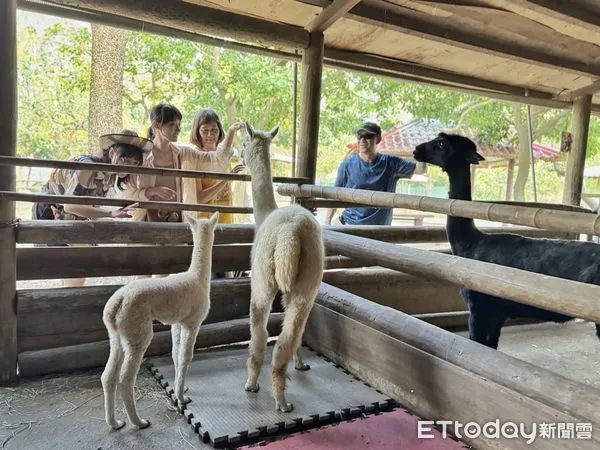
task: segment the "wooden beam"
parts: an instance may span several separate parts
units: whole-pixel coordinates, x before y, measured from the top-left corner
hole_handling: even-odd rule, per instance
[[[600,63],[594,63],[558,52],[557,48],[549,48],[549,44],[535,47],[524,42],[517,42],[505,39],[500,39],[493,34],[468,30],[461,24],[455,24],[452,19],[441,18],[412,9],[380,0],[372,0],[357,5],[347,14],[348,18],[364,23],[452,46],[535,65],[546,68],[566,70],[584,76],[600,76]],[[315,5],[323,4],[322,0],[297,0],[303,3]],[[481,28],[488,26],[482,23]]]
[[[37,247],[33,248],[21,247],[17,249],[17,280],[29,280],[69,278],[122,276],[177,273],[184,271],[189,267],[192,250],[192,245],[182,246],[153,245],[155,246],[70,247]],[[214,272],[251,270],[250,257],[251,244],[214,245],[212,268]],[[370,266],[371,264],[360,263],[333,255],[328,255],[325,260],[325,269],[344,267]]]
[[[108,358],[109,350],[108,340],[64,347],[32,351],[26,351],[19,354],[19,368],[23,377],[31,377],[60,372],[94,368],[104,366]],[[249,319],[237,319],[231,321],[202,325],[197,336],[195,349],[242,342],[250,340]],[[155,332],[152,341],[144,357],[164,355],[171,352],[171,332],[167,331]],[[269,318],[267,329],[270,336],[277,336],[281,329],[282,314],[278,313],[272,313]]]
[[[15,222],[15,205],[13,201],[0,198],[0,386],[8,385],[16,381],[17,369],[16,265],[15,260],[16,243]],[[17,13],[16,0],[6,0],[0,3],[0,53],[2,60],[0,67],[0,118],[0,156],[15,156],[17,136],[17,58],[16,17]],[[13,167],[0,167],[0,190],[15,190],[16,184],[15,171]]]
[[[51,247],[17,248],[17,280],[93,277],[121,276],[176,273],[188,270],[193,246],[154,246],[94,247]],[[212,270],[216,272],[249,270],[251,244],[217,245],[213,246]]]
[[[17,243],[54,245],[65,244],[127,244],[170,245],[193,244],[193,238],[189,227],[186,223],[138,222],[118,220],[108,221],[24,220],[17,223]],[[215,230],[215,244],[252,243],[254,232],[254,224],[219,224]]]
[[[320,117],[320,107],[323,63],[324,41],[324,36],[322,32],[318,31],[310,33],[310,44],[302,56],[302,99],[300,115],[300,136],[298,148],[298,161],[297,172],[300,176],[309,178],[311,183],[315,183]]]
[[[161,176],[169,176],[185,178],[206,179],[214,179],[232,181],[238,181],[251,182],[251,175],[238,174],[193,170],[171,169],[137,166],[112,164],[104,163],[95,163],[55,160],[43,159],[35,159],[11,156],[0,156],[0,165],[27,167],[36,167],[62,169],[86,170],[99,171],[107,173],[120,173],[141,174]],[[305,178],[299,177],[272,177],[274,183],[288,182],[286,183],[304,183],[309,181]]]
[[[568,1],[544,0],[478,0],[478,3],[511,11],[552,28],[564,34],[575,37],[580,38],[586,34],[589,36],[590,42],[594,43],[594,35],[600,33],[600,11],[596,5],[595,9],[592,2],[572,0]]]
[[[147,33],[195,42],[270,57],[274,57],[289,60],[299,60],[300,57],[289,51],[285,51],[251,45],[215,37],[154,24],[131,18],[123,17],[112,14],[92,12],[79,9],[74,9],[52,4],[40,3],[36,0],[16,0],[19,10],[29,11],[75,20],[104,25],[136,32]]]
[[[530,97],[495,91],[491,91],[474,87],[464,87],[450,82],[430,80],[416,76],[407,75],[402,72],[397,72],[380,69],[376,67],[368,67],[349,63],[337,62],[336,67],[359,73],[364,73],[398,80],[398,79],[418,84],[437,87],[451,91],[466,93],[471,95],[475,95],[507,102],[515,102],[561,109],[569,108],[572,103],[565,101],[551,98],[551,94],[540,97],[531,95]],[[595,112],[600,113],[600,106],[598,106]],[[487,80],[480,80],[486,83]],[[508,85],[507,90],[511,90]]]
[[[323,9],[320,14],[311,21],[305,28],[309,32],[319,31],[323,32],[328,28],[357,4],[361,1],[359,0],[334,0],[331,4]]]
[[[577,98],[573,106],[572,123],[572,128],[573,142],[568,157],[564,184],[563,197],[563,203],[575,205],[579,205],[581,201],[581,196],[583,184],[583,178],[589,130],[590,112],[592,99],[591,95]]]
[[[89,12],[106,13],[139,20],[157,25],[161,25],[189,32],[205,34],[247,42],[255,42],[265,46],[271,46],[279,48],[303,48],[307,47],[309,40],[307,32],[299,27],[269,21],[220,9],[197,5],[189,2],[166,0],[46,0],[47,3],[79,9]]]
[[[571,103],[560,98],[552,99],[553,94],[530,90],[528,95],[525,88],[462,75],[408,62],[325,47],[324,65],[340,69],[370,74],[448,89],[448,90],[484,96],[505,101],[517,101],[523,103],[562,109],[571,107]],[[120,17],[112,14],[90,12],[27,0],[19,0],[18,4],[20,9],[46,14],[137,31],[178,38],[234,50],[294,61],[300,60],[300,56],[290,52],[236,42],[184,31],[129,18]],[[593,110],[596,114],[600,112],[600,106],[595,106]]]
[[[340,49],[325,47],[325,58],[327,62],[332,61],[337,61],[354,65],[358,67],[365,67],[376,68],[393,73],[400,73],[420,78],[424,81],[442,81],[464,87],[474,87],[482,91],[488,91],[513,95],[521,97],[525,100],[526,96],[533,96],[542,99],[552,99],[552,94],[536,90],[528,90],[519,86],[513,86],[486,80],[448,71],[432,68],[419,64],[373,55]]]
[[[192,236],[188,225],[183,223],[138,222],[118,220],[110,221],[22,220],[17,223],[17,242],[28,244],[118,244],[179,245],[192,243]],[[324,225],[323,229],[376,239],[387,242],[406,243],[447,242],[445,226],[412,226],[408,227],[386,226],[340,226]],[[215,244],[252,243],[254,236],[254,224],[220,224],[215,231]],[[487,227],[483,229],[489,233],[499,233],[508,231],[525,236],[568,239],[568,233],[524,227]]]
[[[572,233],[578,233],[590,235],[600,235],[600,222],[597,215],[590,213],[565,211],[553,209],[508,205],[501,202],[475,202],[375,191],[312,185],[304,185],[300,186],[283,184],[278,186],[277,190],[280,195],[284,195],[300,197],[318,197],[345,201],[360,204],[368,203],[373,206],[392,208],[397,208],[401,207],[415,210],[432,212],[455,216],[486,220],[494,222],[501,222]]]
[[[104,285],[75,288],[41,289],[22,290],[18,291],[18,328],[19,352],[75,345],[107,339],[106,329],[102,321],[102,313],[107,300],[121,285]],[[250,291],[250,277],[231,279],[216,279],[211,281],[211,308],[204,324],[222,322],[247,317],[249,313]],[[283,308],[278,297],[274,303],[273,312],[281,312]],[[153,329],[161,331],[169,327],[160,324]]]
[[[597,390],[441,329],[410,316],[350,294],[323,283],[304,332],[304,340],[316,350],[378,389],[395,398],[403,405],[422,417],[458,419],[464,424],[472,420],[480,424],[497,419],[519,423],[567,421],[600,423],[600,414],[594,404],[600,397]],[[471,442],[476,448],[531,448],[531,444],[515,439],[503,442],[498,440],[481,438]],[[548,440],[543,443],[559,450],[568,441]],[[588,448],[595,448],[599,443],[587,441]],[[574,450],[585,441],[573,442]]]
[[[456,285],[433,278],[415,276],[393,270],[380,268],[371,268],[367,270],[360,268],[325,272],[323,276],[323,282],[344,290],[379,304],[384,305],[409,314],[417,314],[459,311],[467,311],[467,306]]]
[[[579,97],[594,94],[600,91],[600,78],[592,83],[584,87],[572,90],[569,90],[562,94],[555,97],[562,100],[572,101]]]
[[[560,278],[466,258],[391,244],[329,231],[324,231],[324,241],[328,251],[342,254],[356,260],[422,277],[438,279],[459,286],[502,298],[513,300],[517,302],[600,323],[600,305],[597,300],[600,296],[600,286]]]
[[[119,207],[128,206],[136,203],[139,208],[158,208],[169,211],[183,211],[181,210],[193,211],[212,212],[217,211],[235,214],[252,214],[252,207],[246,207],[225,206],[205,204],[191,204],[174,202],[152,201],[139,201],[124,199],[87,196],[70,196],[60,195],[32,194],[9,191],[0,191],[0,201],[42,202],[45,203],[78,204],[98,206],[115,206]]]

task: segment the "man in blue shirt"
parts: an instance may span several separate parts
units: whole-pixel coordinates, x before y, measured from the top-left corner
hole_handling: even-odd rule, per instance
[[[395,156],[378,153],[377,146],[381,141],[382,129],[374,122],[365,122],[356,132],[359,145],[358,153],[342,162],[338,170],[335,186],[348,188],[390,192],[395,192],[397,181],[401,178],[410,178],[415,173],[416,163]],[[371,207],[367,208],[346,208],[335,223],[339,222],[346,225],[391,225],[393,209],[387,208]],[[328,209],[325,223],[330,225],[337,209]]]

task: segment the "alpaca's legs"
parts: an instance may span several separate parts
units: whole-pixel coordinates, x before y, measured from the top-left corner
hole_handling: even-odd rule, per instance
[[[599,339],[600,337],[600,324],[595,324],[596,330],[596,334]]]
[[[310,365],[304,363],[301,354],[300,347],[298,347],[294,354],[295,369],[301,371],[305,371],[310,369]],[[281,302],[285,310],[289,302],[289,294],[283,294],[281,298]]]
[[[177,378],[178,362],[178,358],[180,351],[180,346],[181,340],[180,336],[181,330],[181,324],[176,323],[171,326],[172,344],[172,359],[174,364],[175,374],[175,378]],[[184,392],[187,392],[188,388],[184,386]]]
[[[284,412],[289,412],[293,410],[293,404],[287,402],[285,396],[287,369],[288,364],[300,346],[303,333],[310,309],[306,303],[304,298],[297,296],[289,302],[288,309],[286,310],[281,333],[278,337],[273,354],[272,365],[272,392],[276,401],[276,410]]]
[[[180,329],[180,340],[178,360],[178,365],[176,370],[175,385],[175,393],[179,406],[183,406],[183,405],[191,402],[190,398],[184,395],[185,388],[184,387],[188,368],[193,356],[194,346],[198,332],[199,325],[195,327],[181,326]]]
[[[296,350],[294,356],[295,365],[295,369],[301,371],[305,371],[310,370],[310,365],[304,363],[301,356],[301,347],[299,346]]]
[[[492,348],[497,349],[501,333],[501,329],[504,323],[505,319],[503,315],[499,314],[488,321],[486,326],[488,331],[486,345]]]
[[[179,323],[171,324],[172,348],[172,359],[174,364],[175,372],[175,377],[177,377],[178,362],[179,352],[180,340],[181,326]]]
[[[245,387],[246,391],[257,392],[259,389],[258,379],[264,362],[264,358],[268,337],[267,325],[272,303],[276,293],[275,288],[258,282],[252,286],[250,313],[250,318],[251,338],[249,348],[250,355],[247,361],[248,378]]]
[[[120,347],[118,335],[114,334],[110,336],[110,354],[105,369],[102,374],[101,381],[104,393],[105,417],[107,424],[111,427],[116,430],[121,428],[125,425],[124,421],[115,419],[115,408],[117,385],[117,379],[123,360],[123,355]]]
[[[142,330],[140,333],[141,337],[134,342],[128,342],[122,339],[124,357],[120,375],[120,390],[128,417],[132,424],[140,428],[145,428],[150,425],[149,421],[140,418],[137,412],[134,394],[134,388],[138,372],[144,355],[152,339],[151,321],[149,330]]]
[[[491,348],[497,349],[498,342],[501,331],[502,322],[493,316],[498,313],[493,311],[484,313],[473,310],[470,311],[469,322],[469,339]]]

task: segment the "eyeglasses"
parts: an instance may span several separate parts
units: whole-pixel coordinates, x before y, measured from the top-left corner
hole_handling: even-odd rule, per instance
[[[368,141],[376,138],[376,136],[360,136],[362,137],[358,137],[357,140],[359,142],[363,140],[366,141]]]

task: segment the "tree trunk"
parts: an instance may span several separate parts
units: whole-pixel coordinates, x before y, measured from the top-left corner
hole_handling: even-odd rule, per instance
[[[103,134],[122,131],[123,77],[124,63],[127,40],[129,32],[124,30],[101,25],[92,24],[92,58],[89,111],[88,140],[89,151],[94,154],[101,154],[101,150],[98,145],[98,137]]]
[[[521,104],[513,104],[514,124],[517,133],[518,141],[518,169],[515,181],[513,194],[516,201],[525,201],[525,189],[530,169],[531,158],[528,140],[528,128],[522,113]]]

